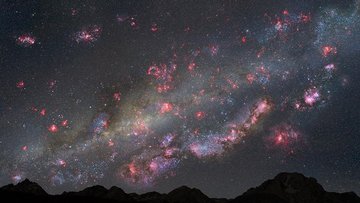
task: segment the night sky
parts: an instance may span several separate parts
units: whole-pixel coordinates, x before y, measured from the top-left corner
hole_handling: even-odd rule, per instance
[[[19,182],[27,178],[38,183],[51,194],[72,190],[79,190],[92,185],[119,186],[127,192],[169,191],[182,185],[198,188],[211,197],[234,197],[283,171],[295,171],[317,178],[326,190],[339,192],[353,191],[360,195],[360,1],[341,0],[317,1],[294,0],[272,1],[259,0],[239,1],[60,1],[0,1],[0,185]]]

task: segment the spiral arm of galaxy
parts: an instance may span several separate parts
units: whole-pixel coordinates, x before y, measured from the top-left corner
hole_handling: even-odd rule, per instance
[[[234,195],[271,174],[281,171],[294,170],[320,177],[321,181],[328,183],[325,187],[335,190],[355,190],[360,188],[359,131],[359,70],[360,24],[359,1],[318,1],[276,1],[265,3],[261,1],[176,1],[172,2],[133,1],[98,1],[49,3],[31,2],[4,2],[2,45],[1,74],[0,183],[17,183],[27,178],[40,183],[48,191],[54,193],[70,190],[77,190],[94,184],[119,185],[130,191],[168,190],[181,184],[188,184],[202,188],[213,196]],[[219,189],[209,186],[205,180],[213,179],[230,186]]]

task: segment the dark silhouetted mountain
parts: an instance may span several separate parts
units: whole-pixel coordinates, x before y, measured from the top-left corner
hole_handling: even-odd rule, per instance
[[[122,189],[115,186],[112,186],[108,191],[104,197],[108,199],[120,200],[125,201],[123,200],[129,201],[133,201],[134,199],[129,195],[122,190]]]
[[[322,186],[318,183],[316,179],[307,177],[299,173],[279,173],[274,179],[268,180],[259,186],[255,188],[250,189],[242,195],[234,199],[232,202],[264,202],[259,199],[269,199],[266,202],[310,203],[321,203],[319,202],[335,203],[360,202],[360,198],[354,193],[330,193],[325,191]]]
[[[25,193],[35,195],[47,195],[46,191],[41,188],[38,184],[27,179],[24,180],[16,185],[10,184],[2,187],[1,190],[3,191],[21,193]]]
[[[192,189],[186,186],[182,186],[176,189],[175,189],[169,193],[168,194],[166,198],[169,202],[174,203],[186,203],[190,202],[197,203],[210,203],[214,201],[212,200],[200,191],[200,190],[193,188]]]
[[[175,189],[167,194],[161,194],[157,192],[149,192],[141,195],[134,193],[127,194],[120,188],[114,186],[109,189],[99,185],[90,187],[78,192],[65,192],[60,195],[49,195],[36,183],[26,180],[16,185],[10,184],[0,188],[0,192],[1,202],[45,202],[58,203],[85,202],[89,203],[102,202],[109,203],[114,202],[133,203],[137,202],[146,203],[234,203],[360,203],[360,199],[354,192],[340,193],[326,192],[320,184],[314,178],[308,177],[298,173],[280,173],[273,179],[266,181],[256,188],[251,188],[243,194],[231,200],[223,198],[216,199],[210,198],[197,189],[184,186]]]
[[[84,190],[77,192],[65,192],[61,195],[63,196],[70,197],[78,196],[76,197],[92,197],[97,198],[110,200],[125,201],[134,201],[134,200],[130,195],[125,193],[122,189],[115,186],[111,187],[109,190],[102,186],[98,185],[90,187],[84,189]]]
[[[143,194],[139,195],[135,193],[132,193],[130,194],[133,198],[134,199],[139,202],[147,202],[151,203],[160,202],[169,202],[166,200],[166,196],[165,194],[161,194],[157,192],[150,192]]]

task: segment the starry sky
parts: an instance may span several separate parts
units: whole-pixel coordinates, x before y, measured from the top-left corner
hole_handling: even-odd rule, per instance
[[[360,66],[360,1],[348,0],[307,1],[301,0],[177,1],[4,1],[0,1],[0,96],[0,184],[17,183],[27,178],[38,183],[48,192],[53,194],[71,190],[79,190],[92,185],[119,186],[127,192],[169,191],[182,185],[198,188],[211,197],[234,197],[283,171],[297,171],[316,178],[327,190],[336,192],[353,191],[360,194]]]

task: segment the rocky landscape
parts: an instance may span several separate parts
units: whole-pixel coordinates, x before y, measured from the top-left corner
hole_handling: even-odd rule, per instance
[[[204,194],[199,189],[182,186],[173,190],[167,194],[161,194],[157,192],[149,192],[144,194],[128,193],[124,192],[121,188],[114,186],[108,189],[98,185],[90,187],[78,192],[65,192],[59,195],[50,195],[36,183],[27,179],[15,185],[11,184],[4,186],[0,189],[0,194],[2,198],[2,202],[54,202],[89,202],[127,202],[131,203],[136,202],[144,202],[183,203],[273,203],[360,203],[360,198],[353,192],[339,193],[329,192],[325,191],[315,178],[307,177],[299,173],[281,173],[272,179],[266,181],[257,187],[251,188],[241,195],[233,199],[219,198],[211,198]]]

